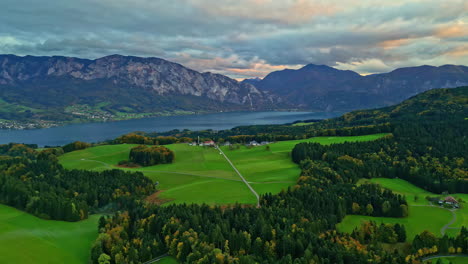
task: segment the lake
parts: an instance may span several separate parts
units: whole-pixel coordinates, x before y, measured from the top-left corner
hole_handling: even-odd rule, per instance
[[[332,112],[229,112],[225,113],[220,113],[197,115],[173,116],[156,117],[121,121],[94,123],[83,123],[43,129],[23,130],[0,130],[0,144],[13,142],[18,143],[33,143],[43,146],[47,145],[51,146],[62,145],[75,141],[93,142],[97,142],[115,138],[126,133],[137,131],[150,132],[162,132],[177,129],[203,130],[208,129],[218,130],[229,129],[237,126],[246,125],[279,124],[287,123],[299,120],[316,119],[324,119],[338,116],[342,113]]]

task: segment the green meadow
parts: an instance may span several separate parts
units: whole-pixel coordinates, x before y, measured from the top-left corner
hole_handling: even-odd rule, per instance
[[[447,209],[436,206],[431,206],[425,197],[430,196],[439,196],[430,192],[424,190],[404,180],[399,179],[375,178],[373,179],[363,179],[357,184],[363,184],[369,182],[378,184],[399,194],[405,195],[409,206],[409,216],[405,218],[374,217],[355,215],[347,215],[341,223],[337,225],[338,230],[345,232],[350,232],[362,222],[371,220],[380,223],[399,223],[405,225],[408,239],[412,240],[415,235],[427,230],[441,237],[441,229],[453,219],[453,214]],[[456,221],[446,229],[446,234],[454,237],[462,226],[468,226],[468,221],[467,194],[452,194],[450,195],[458,199],[460,198],[466,202],[461,203],[461,208],[455,211]]]
[[[14,263],[59,264],[63,263],[76,264],[80,264],[87,263],[89,257],[91,244],[96,238],[98,234],[97,229],[97,223],[100,216],[94,215],[86,220],[74,223],[39,219],[29,214],[4,205],[0,205],[0,262],[5,264]]]
[[[216,149],[208,147],[190,146],[186,144],[172,144],[166,146],[175,152],[175,161],[171,164],[163,164],[141,168],[119,168],[127,170],[143,172],[147,176],[159,184],[160,192],[157,197],[167,203],[177,203],[235,204],[233,203],[256,204],[256,198],[223,157]],[[289,186],[294,185],[300,173],[299,167],[291,161],[290,152],[297,143],[306,142],[316,142],[322,144],[342,143],[348,141],[365,141],[377,139],[387,134],[377,134],[373,135],[344,137],[317,137],[303,140],[285,141],[269,144],[269,151],[266,146],[248,148],[242,145],[239,149],[231,150],[226,146],[222,147],[225,153],[258,193],[277,193]],[[119,161],[128,159],[130,149],[137,145],[129,144],[99,146],[68,153],[60,157],[60,162],[65,168],[72,169],[102,170],[116,168]]]
[[[461,257],[443,257],[441,258],[436,258],[429,261],[430,260],[423,262],[426,263],[437,263],[438,260],[441,259],[442,263],[443,264],[450,264],[448,263],[457,264],[466,264],[467,262],[467,258]],[[431,261],[433,262],[430,262]]]
[[[168,257],[170,256],[166,257],[165,257],[160,260],[154,263],[161,264],[176,264],[180,263],[173,257]]]
[[[325,145],[349,142],[367,141],[374,140],[386,135],[387,134],[375,134],[373,135],[341,137],[316,137],[302,140],[282,141],[263,146],[251,147],[242,146],[238,149],[230,150],[229,146],[223,146],[222,149],[224,152],[235,165],[240,172],[258,193],[277,193],[286,188],[295,184],[297,179],[300,174],[300,167],[292,161],[290,155],[291,151],[296,144],[304,142],[313,142]]]

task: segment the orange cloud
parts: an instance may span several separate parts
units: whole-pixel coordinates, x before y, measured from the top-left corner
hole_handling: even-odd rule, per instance
[[[199,1],[193,0],[191,2],[200,9],[211,15],[264,20],[276,21],[280,23],[299,23],[307,21],[316,16],[324,16],[331,15],[337,12],[341,8],[336,3],[332,3],[328,1],[318,0],[291,0],[287,1],[269,0],[235,0],[226,1],[221,4],[206,5],[206,3],[202,4]]]
[[[444,26],[437,29],[435,33],[436,36],[442,38],[446,38],[459,37],[468,36],[468,24],[460,23],[461,24],[450,25]]]
[[[468,45],[464,45],[456,48],[446,53],[446,55],[448,55],[454,57],[459,57],[468,56]]]
[[[386,49],[391,49],[399,47],[407,44],[407,43],[411,40],[407,38],[403,38],[401,39],[397,39],[384,41],[379,43],[378,45],[383,48]]]

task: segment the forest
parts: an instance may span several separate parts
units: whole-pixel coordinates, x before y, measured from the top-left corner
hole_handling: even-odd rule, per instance
[[[1,154],[0,159],[0,202],[14,207],[45,219],[72,221],[78,221],[87,218],[89,214],[97,211],[105,207],[115,210],[123,207],[130,200],[145,197],[155,191],[155,187],[151,180],[138,173],[127,172],[120,170],[110,170],[99,172],[80,170],[66,170],[57,162],[56,151],[51,149],[39,152],[20,144],[0,145]]]
[[[138,164],[142,166],[150,166],[159,164],[163,164],[172,163],[175,157],[175,155],[173,151],[163,146],[151,146],[139,145],[139,146],[132,148],[129,155],[129,161]]]

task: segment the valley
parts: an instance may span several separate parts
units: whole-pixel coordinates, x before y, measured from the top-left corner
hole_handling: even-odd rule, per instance
[[[223,130],[173,130],[165,132],[134,132],[98,143],[75,142],[60,146],[39,148],[34,144],[27,145],[11,143],[0,146],[0,202],[0,226],[4,227],[0,233],[1,262],[59,263],[65,258],[71,263],[147,263],[193,263],[199,260],[208,263],[236,263],[235,257],[253,263],[264,260],[268,263],[290,263],[290,249],[298,252],[296,258],[305,260],[319,259],[338,264],[348,258],[353,263],[423,263],[439,258],[443,261],[464,262],[468,222],[465,147],[467,87],[428,91],[395,106],[378,109],[353,111],[340,117],[323,120],[300,119],[286,124],[247,125]],[[30,249],[27,254],[20,254],[23,247]]]
[[[228,163],[215,148],[208,147],[190,146],[186,144],[165,145],[176,153],[175,163],[125,170],[142,172],[148,177],[158,184],[159,193],[157,198],[168,203],[204,203],[213,205],[238,204],[252,204],[256,202],[255,197],[244,184]],[[291,161],[290,152],[294,145],[303,142],[315,142],[326,145],[331,144],[338,144],[344,142],[357,142],[375,140],[387,134],[376,134],[372,135],[349,137],[319,137],[302,140],[288,141],[282,141],[264,146],[248,147],[242,145],[222,146],[224,152],[251,185],[259,194],[272,193],[278,193],[282,190],[295,185],[300,172],[296,164]],[[137,145],[131,144],[122,144],[120,145],[111,145],[99,146],[68,153],[60,157],[60,162],[66,169],[83,169],[100,171],[114,168],[125,169],[116,166],[119,161],[127,159],[130,149]]]

